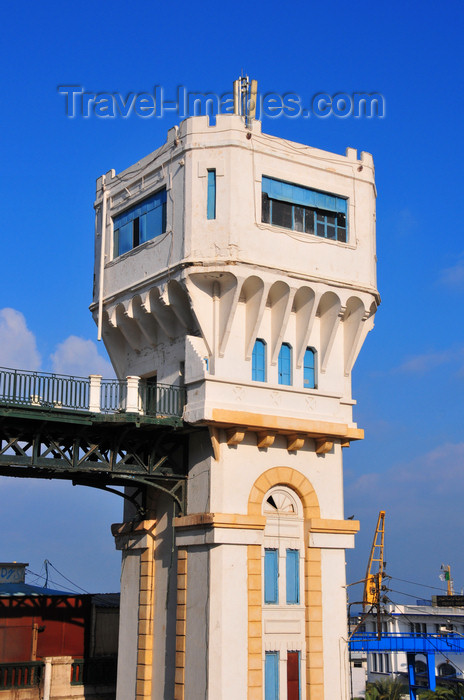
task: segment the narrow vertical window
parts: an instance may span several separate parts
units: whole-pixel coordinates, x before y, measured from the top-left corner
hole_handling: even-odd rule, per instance
[[[216,169],[212,169],[207,171],[208,178],[207,181],[207,219],[211,220],[216,218]]]
[[[265,652],[265,700],[279,700],[279,652]]]
[[[266,604],[278,604],[278,550],[274,549],[265,549],[264,566],[264,599]]]
[[[287,651],[287,700],[300,700],[300,653],[296,651]]]
[[[292,350],[290,345],[286,343],[283,343],[280,350],[278,360],[278,383],[282,385],[291,385],[292,381]]]
[[[286,600],[287,604],[299,604],[299,551],[292,549],[286,549]]]
[[[304,388],[310,388],[314,389],[316,387],[315,368],[315,351],[311,348],[307,348],[304,355]]]
[[[266,381],[266,346],[265,342],[261,339],[257,339],[254,345],[252,356],[252,380],[262,382]]]

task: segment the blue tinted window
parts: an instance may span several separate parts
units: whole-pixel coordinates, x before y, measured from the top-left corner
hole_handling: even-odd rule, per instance
[[[165,207],[160,206],[160,207],[155,208],[140,217],[140,227],[139,240],[140,244],[152,239],[158,235],[161,235],[165,230]]]
[[[265,652],[265,700],[279,700],[279,652]]]
[[[268,197],[277,201],[282,201],[293,204],[311,207],[328,211],[347,214],[347,199],[339,196],[327,193],[263,176],[262,179],[262,190]]]
[[[252,380],[257,381],[266,381],[266,345],[264,341],[260,339],[257,339],[254,345],[252,356]]]
[[[287,604],[299,604],[299,551],[292,549],[286,549],[286,600]]]
[[[207,219],[216,219],[216,169],[211,169],[213,170],[208,170],[207,193]]]
[[[115,231],[115,245],[117,241],[115,256],[120,255],[132,249],[133,245],[133,223],[131,222],[124,225]]]
[[[315,351],[311,348],[307,348],[305,352],[304,359],[304,388],[315,388],[316,384],[315,379]]]
[[[292,352],[291,347],[288,343],[283,343],[280,350],[278,360],[278,383],[284,385],[291,385],[292,381]]]
[[[278,551],[275,549],[265,549],[264,566],[264,599],[266,604],[278,604]]]
[[[342,197],[262,176],[262,221],[274,225],[346,243],[347,237],[348,200]]]
[[[162,234],[166,229],[166,190],[164,189],[113,218],[114,236],[114,257],[121,255],[137,246]]]

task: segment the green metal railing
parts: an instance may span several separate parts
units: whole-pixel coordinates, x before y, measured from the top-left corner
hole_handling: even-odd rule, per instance
[[[88,410],[90,382],[89,378],[76,377],[64,375],[23,370],[17,370],[6,368],[0,368],[0,401],[16,405],[38,405],[51,407],[68,408],[75,410]]]
[[[100,407],[102,412],[109,413],[113,413],[119,411],[124,411],[126,407],[127,393],[127,385],[125,381],[114,379],[102,379],[101,383],[100,398]]]
[[[139,386],[139,393],[141,401],[142,412],[149,415],[182,416],[183,408],[185,404],[185,391],[183,387],[179,387],[161,384],[146,383],[142,381]]]
[[[38,685],[42,676],[43,663],[39,661],[33,661],[29,662],[0,663],[0,690],[16,688],[27,688]]]
[[[19,406],[36,406],[48,409],[70,409],[74,411],[90,411],[91,379],[50,373],[0,368],[0,404]],[[138,391],[139,411],[143,414],[154,417],[172,416],[181,417],[185,403],[185,390],[181,387],[159,384],[152,380],[140,380]],[[127,411],[127,382],[115,379],[101,379],[99,407],[100,412],[108,414]]]

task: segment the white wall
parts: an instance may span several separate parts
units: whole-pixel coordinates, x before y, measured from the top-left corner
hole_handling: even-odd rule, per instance
[[[351,368],[370,328],[377,303],[375,252],[375,189],[372,156],[348,149],[345,157],[262,134],[259,121],[249,134],[240,117],[222,115],[212,127],[204,116],[184,120],[177,132],[172,129],[162,147],[119,175],[111,171],[97,181],[95,283],[92,310],[97,321],[102,307],[103,337],[118,375],[157,376],[158,382],[180,385],[184,378],[189,395],[183,419],[196,426],[211,423],[216,409],[252,414],[294,421],[312,420],[352,429]],[[176,536],[188,549],[188,573],[185,683],[187,700],[234,700],[247,696],[247,542],[262,543],[257,534],[238,530],[232,534],[199,532]],[[316,455],[314,440],[309,438],[298,452],[288,452],[286,435],[277,435],[271,448],[258,449],[254,432],[247,432],[240,445],[227,446],[225,430],[219,430],[220,456],[215,461],[208,430],[191,434],[187,492],[188,514],[207,512],[247,514],[249,495],[255,481],[268,469],[284,465],[304,474],[316,491],[322,518],[343,520],[342,448],[337,438],[327,454]],[[349,198],[349,239],[345,245],[261,222],[261,179],[264,175]],[[346,635],[344,546],[351,546],[352,537],[320,534],[305,545],[322,546],[323,622],[326,700],[346,698],[347,682],[343,639]],[[154,659],[153,700],[167,700],[171,691],[174,626],[174,568],[170,559],[170,504],[160,499],[157,506]],[[115,259],[112,251],[112,218],[165,186],[167,192],[167,232]],[[134,636],[138,579],[133,558],[128,554],[123,574],[121,658],[125,658],[117,700],[129,700],[135,684]],[[251,353],[256,336],[266,340],[268,355],[266,383],[252,382]],[[293,351],[293,379],[291,387],[279,385],[277,359],[282,341],[291,344]],[[304,389],[302,358],[307,345],[317,350],[317,389]],[[217,196],[215,220],[206,219],[207,170],[216,169]],[[105,273],[100,280],[100,258],[104,238]],[[103,197],[109,206],[106,221],[102,221]]]

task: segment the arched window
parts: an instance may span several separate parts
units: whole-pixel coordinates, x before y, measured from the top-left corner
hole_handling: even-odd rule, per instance
[[[280,566],[285,570],[285,595],[284,600],[288,606],[300,603],[300,555],[299,548],[294,546],[294,542],[289,542],[284,554],[281,550],[280,557],[286,562]],[[279,604],[278,580],[280,575],[284,576],[284,570],[279,574],[279,546],[271,548],[265,548],[264,557],[264,598],[266,604]],[[287,490],[275,489],[268,497],[264,505],[264,514],[279,518],[298,515],[295,502]]]
[[[261,339],[257,339],[255,342],[252,354],[252,380],[262,382],[266,381],[266,345],[265,341]]]
[[[442,663],[442,664],[438,666],[438,675],[441,677],[455,677],[456,675],[456,668],[452,665],[449,663]]]
[[[283,343],[280,350],[278,360],[278,383],[282,385],[292,385],[292,350],[291,346],[287,343]]]
[[[312,348],[308,347],[305,352],[304,357],[304,388],[311,389],[316,388],[316,351]]]
[[[266,519],[264,534],[263,561],[263,639],[265,651],[265,700],[277,700],[280,696],[278,689],[286,680],[278,678],[279,670],[286,676],[287,698],[301,698],[302,680],[302,667],[305,650],[304,564],[305,549],[304,542],[304,524],[302,503],[294,491],[283,485],[277,485],[269,490],[263,500],[262,512]],[[292,626],[297,622],[298,632]]]

